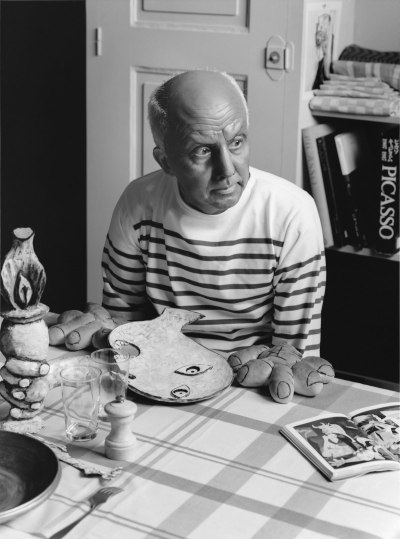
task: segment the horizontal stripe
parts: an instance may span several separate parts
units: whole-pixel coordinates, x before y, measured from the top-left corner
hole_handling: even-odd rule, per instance
[[[325,273],[325,268],[320,268],[320,269],[308,272],[304,274],[299,275],[299,276],[291,278],[281,279],[280,282],[282,284],[293,284],[298,282],[301,280],[311,277],[318,277],[322,274]]]
[[[223,256],[215,255],[211,256],[205,255],[201,255],[197,253],[192,252],[177,248],[164,244],[166,251],[172,253],[181,255],[181,256],[197,260],[206,261],[217,261],[215,262],[228,261],[241,259],[244,260],[276,260],[276,256],[274,254],[252,253],[240,253],[229,255],[221,255]],[[154,253],[148,250],[143,249],[143,253],[148,256],[149,259],[153,258],[157,258],[158,253]]]
[[[240,309],[229,309],[226,307],[223,308],[224,313],[233,313],[237,314],[250,313],[260,309],[273,302],[273,297],[271,297],[266,300],[258,304],[254,304],[248,307]],[[180,308],[193,311],[211,311],[220,310],[221,308],[220,306],[207,304],[208,305],[201,304],[197,305],[187,304],[180,304],[179,307]]]
[[[274,306],[275,310],[279,311],[280,312],[286,312],[299,310],[312,308],[317,305],[323,302],[323,297],[318,297],[315,301],[311,303],[307,303],[307,302],[299,304],[291,305],[287,305],[281,306],[275,302]]]
[[[282,326],[291,326],[298,325],[296,326],[305,325],[303,324],[308,325],[312,319],[313,320],[320,319],[322,315],[318,313],[308,318],[303,318],[291,320],[285,319],[281,319],[277,320],[273,317],[273,322]]]
[[[164,262],[168,268],[178,268],[195,274],[220,276],[225,275],[257,275],[266,276],[274,273],[276,267],[261,267],[260,269],[244,267],[234,267],[227,270],[219,270],[204,268],[199,268],[197,260],[193,262],[193,266],[170,260],[164,253],[151,253],[146,256],[147,260],[147,272],[151,269],[150,265],[152,260],[159,260]],[[213,258],[213,259],[208,262],[221,262]],[[226,261],[227,262],[234,260],[232,257]],[[250,258],[246,259],[250,261]]]
[[[105,287],[103,292],[107,297],[112,298],[119,298],[121,294],[125,296],[133,297],[142,298],[146,296],[146,294],[145,290],[140,291],[136,292],[130,289],[128,290],[123,289],[113,286],[109,285],[110,287],[114,292],[109,292]],[[108,284],[106,280],[105,282],[107,284]]]
[[[125,258],[133,260],[142,261],[142,259],[141,255],[127,253],[116,248],[110,238],[108,234],[107,236],[107,240],[113,251],[120,256],[124,257]]]
[[[234,240],[220,241],[198,240],[187,238],[172,230],[164,228],[163,224],[150,220],[144,220],[132,226],[137,231],[146,226],[157,229],[162,230],[165,236],[173,237],[183,241],[190,245],[197,245],[213,247],[230,246],[242,244],[247,244],[274,245],[282,248],[283,243],[282,241],[266,238],[258,238],[248,237],[238,238]],[[144,235],[139,237],[144,239],[149,237],[149,235]]]
[[[219,297],[218,298],[205,295],[201,293],[192,290],[188,290],[178,291],[174,290],[173,293],[175,297],[199,297],[206,300],[211,301],[217,301],[220,303],[235,304],[246,301],[253,301],[265,297],[266,294],[264,293],[254,296],[247,296],[243,298],[237,297],[233,298]],[[153,284],[153,288],[158,287]]]
[[[226,324],[230,326],[240,324],[251,324],[253,325],[261,322],[265,317],[267,313],[263,313],[260,317],[254,318],[222,318],[218,320],[212,319],[208,319],[204,320],[204,319],[196,321],[196,325],[200,326],[209,325],[218,325],[218,324],[222,325]]]
[[[298,290],[293,290],[293,291],[289,293],[283,292],[278,292],[276,293],[276,297],[281,297],[290,298],[294,296],[313,293],[320,289],[320,288],[325,286],[326,283],[324,281],[315,286],[306,288]]]
[[[268,284],[263,283],[259,284],[258,283],[254,284],[246,283],[248,284],[237,284],[215,285],[208,283],[202,283],[183,278],[184,277],[171,277],[171,282],[181,282],[186,283],[202,288],[206,288],[218,290],[237,290],[258,289],[267,288]]]
[[[106,270],[110,275],[118,281],[124,283],[132,285],[142,286],[146,283],[144,279],[138,280],[126,279],[112,271],[110,267],[106,263],[102,263],[102,268]],[[144,272],[145,271],[140,272],[143,274]]]
[[[257,344],[259,344],[261,340],[270,340],[272,334],[267,332],[250,332],[243,335],[232,335],[228,332],[224,333],[220,332],[216,333],[207,333],[205,336],[204,333],[189,332],[185,331],[185,335],[194,339],[201,339],[205,338],[210,341],[215,340],[223,340],[226,344],[233,343],[243,341],[250,339],[257,339]],[[236,350],[240,348],[236,346],[231,350]],[[235,330],[238,332],[243,330]]]
[[[268,283],[254,284],[240,284],[218,285],[214,285],[210,283],[203,283],[182,277],[169,276],[167,271],[162,269],[154,268],[148,268],[147,273],[150,274],[156,274],[163,275],[170,278],[171,283],[185,283],[195,287],[211,289],[220,290],[240,290],[270,288],[270,286]],[[151,285],[150,280],[147,284]]]
[[[275,331],[274,336],[285,340],[302,340],[306,339],[309,335],[309,333],[298,333],[292,334],[288,333],[276,332]],[[315,335],[316,335],[320,334],[319,330],[317,334],[316,332]]]
[[[134,311],[140,310],[141,307],[145,307],[147,303],[139,304],[135,304],[135,306],[129,306],[131,305],[126,306],[122,306],[116,305],[115,304],[111,305],[106,302],[103,299],[102,306],[109,311],[119,312],[130,313]]]
[[[177,262],[169,261],[168,259],[168,268],[179,268],[189,272],[193,272],[202,275],[215,275],[219,276],[228,275],[261,275],[263,276],[271,274],[274,272],[274,268],[262,268],[258,269],[248,268],[234,268],[227,270],[218,270],[195,268],[190,267]]]
[[[323,254],[320,253],[302,262],[297,263],[289,266],[280,268],[276,271],[275,275],[281,275],[281,274],[290,272],[300,268],[303,268],[311,263],[315,261],[319,261],[323,258],[325,258]]]
[[[108,250],[104,249],[104,253],[107,257],[108,261],[109,261],[115,266],[118,268],[124,270],[122,271],[130,272],[134,273],[143,272],[143,267],[142,265],[138,267],[128,266],[122,264],[118,262],[109,254]]]
[[[313,344],[315,345],[309,344],[305,347],[304,353],[306,351],[314,351],[314,350],[318,352],[319,354],[320,345],[318,344]]]

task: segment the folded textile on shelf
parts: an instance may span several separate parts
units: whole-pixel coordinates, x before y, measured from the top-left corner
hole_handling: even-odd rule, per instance
[[[393,88],[400,91],[400,64],[388,64],[376,62],[364,62],[345,60],[337,60],[332,62],[331,66],[331,70],[334,74],[345,75],[352,77],[375,77],[388,84]]]
[[[327,80],[317,89],[313,91],[314,96],[309,103],[310,109],[314,111],[335,112],[351,114],[382,116],[400,116],[400,103],[399,92],[377,76],[357,76],[353,73],[348,75],[335,73],[331,73],[331,78]]]
[[[392,88],[387,84],[375,78],[362,78],[362,80],[357,80],[356,78],[341,76],[341,78],[329,80],[320,85],[319,89],[313,91],[314,95],[329,95],[345,97],[368,98],[385,99],[394,97],[397,95],[397,91]]]
[[[309,102],[309,106],[312,111],[339,112],[341,113],[367,115],[386,116],[400,116],[400,98],[397,96],[390,98],[383,99],[372,97],[346,97],[334,95],[315,95]]]
[[[376,99],[388,99],[388,94],[384,93],[378,94],[374,94],[363,90],[351,88],[347,88],[337,87],[338,88],[330,87],[326,87],[325,88],[323,84],[318,90],[314,90],[314,95],[325,95],[347,97],[352,97],[369,98],[373,97]]]
[[[363,62],[369,62],[393,64],[400,64],[400,51],[380,51],[373,49],[362,47],[356,44],[352,44],[345,47],[339,56],[339,60],[347,60]]]
[[[386,83],[381,81],[378,77],[370,76],[356,76],[344,75],[332,72],[330,73],[328,82],[333,83],[340,83],[344,82],[347,84],[354,83],[361,84],[365,87],[373,87],[380,86],[391,87]]]

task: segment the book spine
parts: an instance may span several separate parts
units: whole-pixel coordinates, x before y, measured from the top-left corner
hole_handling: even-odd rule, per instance
[[[379,204],[377,220],[377,230],[375,246],[375,250],[379,253],[386,255],[390,255],[396,252],[399,247],[399,129],[397,125],[393,127],[383,130],[380,135],[380,154],[379,159],[380,163],[379,178]]]
[[[334,240],[325,190],[315,139],[306,129],[303,129],[302,133],[304,153],[305,155],[309,177],[311,191],[317,207],[320,218],[324,242],[325,247],[329,247],[334,245]]]
[[[345,229],[341,220],[340,212],[334,188],[334,179],[329,164],[328,152],[324,137],[318,137],[316,140],[322,175],[326,194],[330,218],[331,221],[335,247],[341,247],[347,243],[347,232]]]
[[[356,169],[352,172],[346,173],[341,169],[340,163],[344,162],[346,158],[346,153],[343,147],[344,142],[343,138],[335,138],[335,145],[338,156],[340,171],[340,181],[342,182],[346,199],[345,202],[347,213],[347,220],[349,235],[349,241],[356,249],[360,249],[366,245],[366,241],[361,220],[356,194],[357,186],[353,184],[358,173]]]

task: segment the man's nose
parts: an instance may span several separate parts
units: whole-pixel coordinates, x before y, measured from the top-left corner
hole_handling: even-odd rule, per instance
[[[217,178],[221,180],[228,178],[235,174],[235,168],[232,160],[232,156],[229,150],[226,146],[222,146],[216,154],[215,157],[215,170]]]

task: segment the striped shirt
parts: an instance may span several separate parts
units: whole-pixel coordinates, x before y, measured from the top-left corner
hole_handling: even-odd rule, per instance
[[[276,344],[286,341],[308,355],[319,355],[321,311],[325,287],[325,260],[321,227],[315,204],[310,195],[290,182],[265,172],[250,167],[250,178],[237,204],[220,214],[211,215],[202,213],[188,206],[181,197],[175,178],[158,171],[131,182],[124,191],[114,211],[103,254],[103,304],[115,318],[130,320],[143,319],[158,315],[168,306],[199,312],[203,316],[184,330],[185,334],[206,347],[226,357],[234,351],[257,343]],[[153,315],[149,315],[149,305],[153,308]]]

